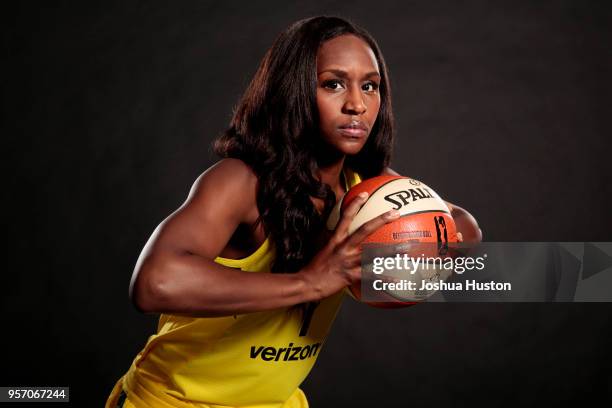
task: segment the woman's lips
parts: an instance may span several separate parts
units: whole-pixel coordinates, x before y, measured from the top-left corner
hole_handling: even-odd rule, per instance
[[[338,127],[339,131],[343,136],[354,138],[362,138],[367,136],[368,132],[368,128],[365,123],[359,120],[352,120]]]
[[[338,129],[341,134],[348,137],[355,138],[361,138],[366,136],[367,135],[367,131],[365,129],[353,127],[340,127]]]

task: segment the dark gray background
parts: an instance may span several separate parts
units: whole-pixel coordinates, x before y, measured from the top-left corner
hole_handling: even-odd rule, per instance
[[[294,20],[318,14],[336,14],[350,18],[370,31],[380,44],[390,68],[398,133],[393,169],[426,182],[447,199],[468,209],[478,218],[487,241],[612,241],[608,144],[611,88],[610,2],[555,1],[551,2],[385,1],[275,3],[201,2],[56,2],[3,10],[3,51],[8,60],[3,74],[3,227],[5,238],[1,304],[3,349],[0,385],[69,385],[74,406],[100,406],[155,327],[155,317],[140,315],[130,305],[126,291],[137,255],[156,225],[183,202],[194,179],[216,160],[210,152],[210,141],[226,127],[233,107],[275,36]],[[313,407],[352,406],[467,406],[553,405],[563,401],[582,402],[588,395],[611,400],[612,380],[609,369],[612,307],[608,304],[429,304],[398,311],[380,311],[347,300],[320,359],[304,386]]]

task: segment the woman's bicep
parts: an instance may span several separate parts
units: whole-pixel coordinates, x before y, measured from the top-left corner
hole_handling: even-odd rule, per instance
[[[139,309],[145,309],[150,299],[156,296],[160,286],[172,279],[175,272],[186,261],[186,257],[194,255],[212,261],[223,249],[238,226],[252,209],[254,200],[244,199],[250,194],[255,194],[256,178],[242,162],[224,160],[209,169],[196,180],[185,203],[167,218],[156,228],[139,256],[130,284],[130,296]]]
[[[249,196],[255,194],[256,180],[253,174],[248,174],[245,169],[246,165],[233,162],[222,161],[205,172],[195,182],[185,203],[165,220],[160,225],[159,234],[156,238],[153,250],[193,253],[213,260],[223,249],[240,223],[244,222],[253,206],[254,200]]]

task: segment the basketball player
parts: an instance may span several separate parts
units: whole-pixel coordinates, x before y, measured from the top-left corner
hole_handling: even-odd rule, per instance
[[[336,201],[363,178],[395,173],[387,168],[393,141],[393,119],[387,69],[380,49],[368,32],[340,18],[318,17],[299,21],[282,32],[266,55],[242,98],[226,133],[216,141],[215,150],[223,159],[202,174],[194,184],[186,202],[158,226],[143,249],[132,278],[130,292],[135,306],[144,313],[161,313],[157,333],[152,335],[107,399],[106,408],[125,407],[211,407],[304,408],[309,404],[299,387],[319,355],[343,296],[343,289],[360,279],[359,243],[374,230],[398,217],[393,210],[369,222],[350,236],[346,230],[365,198],[353,201],[332,233],[325,232],[325,221]],[[457,206],[449,206],[464,237],[478,239],[480,232],[472,216]]]

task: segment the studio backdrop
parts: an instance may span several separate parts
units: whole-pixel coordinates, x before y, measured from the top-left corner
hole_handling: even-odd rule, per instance
[[[73,2],[21,4],[3,16],[3,41],[8,70],[3,82],[4,242],[2,368],[0,386],[37,385],[69,386],[72,406],[100,406],[156,327],[157,316],[138,314],[128,299],[128,285],[138,254],[156,226],[183,203],[195,178],[217,161],[210,143],[227,128],[233,109],[274,37],[295,20],[316,15],[340,15],[364,27],[377,39],[389,66],[397,131],[391,168],[434,187],[443,198],[467,209],[479,220],[485,242],[583,242],[612,241],[611,185],[610,181],[611,9],[609,2],[497,2],[493,4],[473,1],[283,2]],[[426,303],[399,310],[380,310],[346,299],[315,367],[303,385],[312,407],[351,406],[533,406],[583,402],[586,394],[610,401],[612,381],[609,371],[612,305],[605,303]]]

